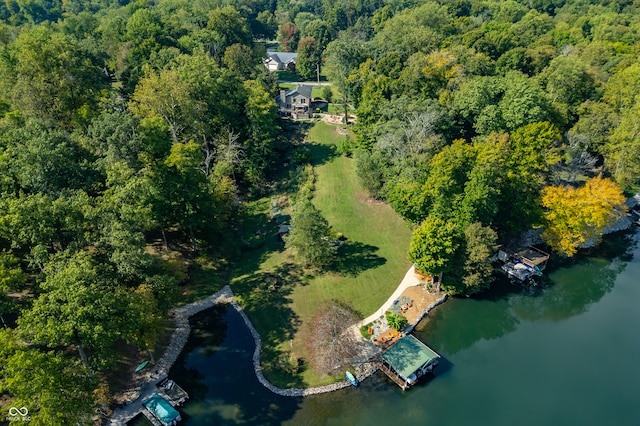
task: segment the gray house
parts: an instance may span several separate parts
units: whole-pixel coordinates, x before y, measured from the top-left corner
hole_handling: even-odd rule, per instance
[[[267,52],[268,57],[264,62],[267,67],[269,71],[285,70],[289,69],[296,64],[297,53],[287,52]]]
[[[299,85],[289,91],[281,90],[280,95],[277,99],[278,109],[282,116],[290,116],[296,119],[307,119],[313,117],[312,100],[312,93],[313,87],[308,85]]]

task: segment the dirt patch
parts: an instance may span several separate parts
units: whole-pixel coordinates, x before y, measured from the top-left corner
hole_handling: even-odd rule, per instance
[[[413,304],[404,314],[408,320],[409,324],[413,324],[427,307],[435,302],[442,297],[442,294],[436,293],[431,293],[422,286],[412,286],[405,289],[401,296],[405,296],[413,300]]]
[[[320,119],[324,122],[331,124],[344,124],[344,114],[339,115],[327,114],[322,114]],[[355,123],[356,119],[357,118],[353,115],[349,115],[348,120],[349,118],[349,123]]]

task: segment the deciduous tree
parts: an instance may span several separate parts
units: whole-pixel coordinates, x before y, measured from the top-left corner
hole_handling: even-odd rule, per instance
[[[574,188],[562,186],[552,186],[544,188],[542,195],[542,205],[546,210],[544,215],[546,222],[545,230],[543,236],[551,247],[562,255],[570,257],[574,255],[580,246],[588,240],[593,240],[597,242],[601,239],[603,228],[611,225],[623,216],[626,210],[625,199],[619,187],[609,179],[596,177],[591,179],[582,188]]]
[[[419,227],[414,230],[410,244],[408,254],[409,260],[413,262],[421,272],[425,274],[436,275],[449,272],[454,266],[454,258],[460,244],[460,231],[456,224],[451,222],[447,222],[435,216],[428,216]]]
[[[347,331],[350,326],[357,322],[360,318],[359,314],[355,312],[352,306],[344,302],[336,300],[332,300],[325,303],[318,311],[310,323],[313,328],[308,343],[308,349],[314,369],[322,374],[334,374],[344,368],[354,356],[360,353],[357,338],[351,333]]]
[[[82,361],[86,367],[101,368],[110,365],[113,360],[113,345],[119,338],[127,336],[129,327],[127,308],[127,296],[118,285],[108,280],[104,273],[100,273],[87,253],[80,252],[70,258],[60,257],[45,268],[46,279],[41,285],[43,293],[35,300],[31,309],[24,311],[18,322],[28,340],[51,347],[62,345],[75,345],[79,352]],[[85,348],[90,350],[92,354],[91,363],[88,357]]]
[[[0,329],[0,373],[3,379],[0,383],[0,391],[14,397],[13,404],[18,407],[28,407],[31,424],[42,426],[80,424],[89,424],[98,407],[97,393],[94,392],[98,384],[97,378],[81,366],[80,362],[72,360],[62,353],[53,351],[43,351],[37,348],[27,346],[18,341],[18,337],[14,331]]]
[[[303,37],[298,44],[297,50],[298,54],[296,62],[296,70],[301,78],[310,80],[316,78],[316,73],[320,66],[322,52],[317,41],[311,37]]]
[[[462,280],[463,287],[460,291],[467,295],[477,293],[488,288],[492,280],[493,267],[490,260],[498,248],[497,241],[497,233],[492,229],[477,222],[471,224],[464,229],[465,243],[465,257],[463,269],[464,274]],[[443,285],[443,289],[447,291],[449,285],[457,288],[455,280],[450,284],[446,279]]]

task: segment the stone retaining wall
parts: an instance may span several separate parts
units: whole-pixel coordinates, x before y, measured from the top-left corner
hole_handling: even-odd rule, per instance
[[[239,304],[235,301],[231,303],[234,308],[241,316],[246,325],[253,337],[256,345],[253,356],[253,364],[256,375],[261,384],[274,393],[282,396],[295,397],[301,397],[335,391],[347,387],[351,384],[345,380],[343,381],[323,386],[302,389],[298,388],[290,388],[286,389],[280,388],[270,383],[264,376],[262,371],[260,355],[261,351],[261,339],[259,334]],[[372,364],[368,363],[358,367],[356,375],[359,381],[363,380],[373,374],[377,370]]]
[[[177,359],[187,342],[190,332],[189,318],[194,315],[217,304],[226,303],[232,303],[234,295],[231,289],[228,285],[221,290],[208,297],[187,305],[178,308],[174,308],[169,311],[169,315],[173,317],[176,326],[166,351],[156,364],[155,373],[162,375],[166,375]]]
[[[221,290],[206,298],[185,306],[171,309],[168,314],[174,319],[175,329],[165,352],[157,362],[154,369],[145,373],[138,378],[134,387],[124,394],[132,395],[138,400],[153,389],[153,385],[166,376],[185,346],[190,334],[189,318],[194,315],[217,304],[230,304],[241,316],[255,341],[255,348],[252,359],[255,373],[260,383],[272,392],[281,396],[294,397],[302,397],[335,391],[350,386],[349,382],[345,380],[327,385],[302,389],[298,388],[280,388],[270,383],[263,374],[261,364],[261,354],[262,342],[259,334],[242,308],[235,300],[231,288],[227,285]],[[361,381],[377,372],[377,367],[369,361],[356,366],[355,376]],[[416,322],[407,328],[407,333],[411,332],[417,323],[432,309],[446,300],[446,293],[442,298],[427,307],[418,318]],[[115,412],[113,420],[118,416]]]
[[[346,380],[328,385],[303,389],[296,388],[284,389],[271,384],[264,376],[260,362],[260,356],[262,345],[260,336],[240,305],[235,300],[231,288],[227,285],[220,291],[206,298],[185,306],[171,309],[168,314],[174,319],[175,328],[165,352],[157,362],[154,369],[139,376],[134,387],[124,393],[131,396],[130,400],[137,400],[144,396],[153,385],[167,376],[169,371],[186,345],[190,332],[189,318],[194,315],[217,304],[231,304],[235,310],[239,313],[254,339],[256,345],[253,356],[253,366],[256,375],[261,384],[274,393],[282,396],[295,397],[301,397],[335,391],[351,385]],[[369,362],[356,367],[356,376],[359,380],[363,380],[373,374],[378,369]]]

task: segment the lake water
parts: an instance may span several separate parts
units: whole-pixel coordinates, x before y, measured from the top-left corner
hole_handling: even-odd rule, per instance
[[[171,376],[190,393],[192,400],[181,409],[185,425],[267,425],[271,424],[310,425],[640,425],[640,247],[640,232],[628,237],[618,236],[605,243],[599,251],[568,265],[553,268],[541,289],[525,292],[511,284],[498,284],[489,300],[452,299],[436,309],[418,328],[416,335],[442,355],[444,360],[436,370],[436,377],[404,392],[380,374],[366,380],[360,387],[302,399],[278,397],[267,390],[256,380],[251,363],[253,340],[238,314],[231,308],[213,308],[192,319],[193,331],[187,348],[171,372]]]

